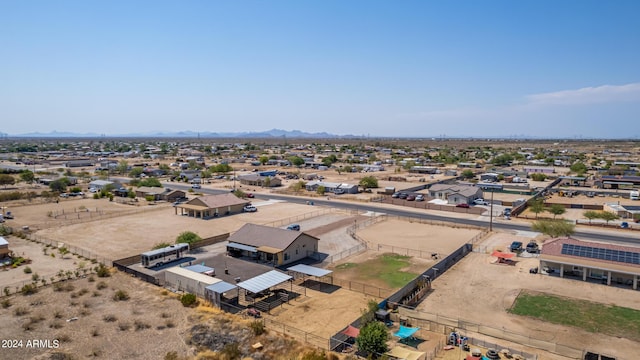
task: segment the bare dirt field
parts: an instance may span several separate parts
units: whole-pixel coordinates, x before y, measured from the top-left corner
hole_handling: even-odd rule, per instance
[[[539,274],[530,274],[528,269],[539,265],[537,258],[516,258],[515,265],[496,264],[496,259],[485,253],[471,253],[432,283],[434,291],[419,305],[418,310],[454,319],[458,319],[495,328],[497,332],[504,330],[554,343],[560,343],[578,349],[586,349],[594,352],[615,356],[622,359],[631,359],[640,352],[640,344],[623,338],[615,338],[514,315],[507,312],[520,292],[525,289],[607,304],[615,304],[619,306],[640,309],[635,291],[579,281],[575,281]],[[529,238],[508,233],[496,233],[481,244],[487,247],[487,251],[497,248],[506,249],[511,241],[518,240],[528,242]],[[534,351],[542,355],[541,359],[549,359],[562,358],[540,351]]]
[[[267,202],[263,204],[258,200],[254,204],[259,208],[259,212],[236,214],[229,216],[205,220],[175,214],[175,209],[168,204],[149,206],[123,216],[100,218],[78,223],[60,222],[65,226],[48,227],[36,232],[37,236],[71,245],[88,250],[110,259],[116,259],[147,251],[156,244],[162,242],[172,243],[182,231],[192,231],[204,238],[235,231],[246,223],[268,224],[285,219],[301,219],[313,217],[314,211],[317,215],[322,208],[279,202]],[[51,204],[35,205],[18,209],[30,214],[19,220],[24,222],[51,221],[46,214],[61,204]],[[111,204],[106,200],[85,199],[75,201],[75,207],[99,204],[130,209],[128,205]],[[16,209],[16,215],[21,216]]]
[[[5,238],[9,243],[10,250],[17,256],[30,259],[31,263],[22,265],[16,268],[6,268],[0,272],[0,287],[9,286],[12,293],[16,291],[15,287],[19,287],[32,281],[34,275],[44,278],[48,283],[53,276],[54,278],[59,271],[74,271],[78,269],[93,266],[89,261],[79,259],[71,254],[67,254],[63,257],[56,249],[48,248],[41,244],[33,242],[14,236],[8,236]],[[32,273],[25,273],[24,271],[27,267],[31,269]],[[46,248],[47,255],[43,252]],[[51,257],[52,253],[56,257]]]
[[[52,286],[40,289],[38,293],[30,296],[17,295],[9,298],[11,307],[0,309],[3,325],[0,330],[0,338],[5,339],[22,340],[22,345],[12,349],[2,348],[2,358],[21,359],[30,359],[41,354],[59,352],[71,354],[79,358],[94,357],[117,359],[133,358],[146,359],[161,359],[168,351],[176,351],[182,355],[187,354],[190,347],[185,343],[184,334],[186,329],[192,325],[188,322],[189,312],[174,296],[160,294],[161,289],[134,279],[120,273],[115,273],[111,278],[96,278],[95,282],[89,282],[88,278],[63,282],[58,284],[70,285],[69,291],[55,291]],[[49,340],[51,349],[27,347],[28,339]],[[116,301],[112,298],[117,290],[124,290],[131,297],[125,301]],[[147,341],[151,337],[161,337],[162,341]]]

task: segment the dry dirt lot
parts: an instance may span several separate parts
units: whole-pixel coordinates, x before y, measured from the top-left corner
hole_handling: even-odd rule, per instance
[[[23,340],[22,347],[11,349],[3,348],[0,353],[4,359],[30,359],[41,354],[57,352],[72,354],[78,358],[94,357],[116,359],[134,358],[143,359],[161,359],[168,351],[176,351],[183,356],[190,350],[184,339],[185,330],[192,325],[188,320],[190,310],[184,307],[171,295],[162,295],[159,288],[128,277],[121,273],[116,273],[111,278],[95,278],[95,282],[89,282],[88,278],[63,282],[73,287],[72,291],[54,291],[53,287],[49,286],[30,296],[17,295],[10,298],[11,307],[0,309],[0,316],[3,320],[3,325],[0,329],[0,338],[5,339]],[[28,339],[51,340],[51,345],[55,346],[54,340],[59,341],[59,346],[53,349],[27,348]],[[114,301],[113,296],[117,290],[124,290],[131,299],[124,301]],[[162,341],[148,341],[149,337],[162,338]],[[99,289],[100,282],[106,284],[105,288]],[[20,310],[25,310],[29,313],[19,315]],[[115,316],[107,321],[104,316]]]
[[[177,215],[174,208],[168,204],[161,204],[139,208],[134,208],[135,212],[123,216],[99,218],[79,223],[71,223],[60,220],[62,226],[52,227],[51,220],[46,214],[60,205],[55,203],[16,208],[16,218],[27,224],[48,221],[48,227],[36,232],[36,236],[61,242],[91,251],[107,258],[116,259],[149,250],[154,245],[161,242],[172,243],[182,231],[192,231],[204,238],[235,231],[245,223],[269,224],[289,218],[302,220],[306,217],[310,218],[321,211],[321,208],[280,202],[262,202],[256,199],[255,204],[259,210],[254,213],[244,213],[206,220]],[[96,206],[97,202],[103,210],[108,206],[128,210],[132,208],[128,205],[114,204],[104,200],[85,199],[75,201],[72,208]]]
[[[8,236],[4,238],[9,242],[10,249],[15,255],[30,259],[31,263],[22,265],[16,268],[6,268],[0,272],[0,287],[8,286],[13,294],[16,286],[21,287],[26,283],[31,283],[33,275],[37,274],[40,278],[44,278],[48,283],[52,277],[58,278],[55,276],[60,270],[65,271],[74,271],[80,268],[95,266],[90,262],[85,260],[81,260],[71,254],[67,254],[63,257],[56,249],[48,248],[41,244],[25,240],[15,236]],[[25,273],[24,270],[28,266],[33,273]],[[47,256],[42,250],[47,249]],[[55,257],[50,256],[54,253]]]
[[[418,310],[466,321],[533,337],[551,342],[564,344],[579,349],[585,349],[599,353],[616,356],[621,359],[631,359],[640,352],[640,344],[621,338],[615,338],[509,314],[506,310],[511,307],[520,290],[531,290],[608,304],[640,309],[637,293],[630,290],[579,281],[575,281],[539,274],[530,274],[528,269],[539,265],[537,258],[517,258],[516,265],[500,265],[495,263],[496,259],[485,253],[472,253],[433,282],[433,291],[419,306]],[[511,241],[518,240],[528,242],[529,238],[507,233],[496,233],[480,245],[487,246],[487,252],[496,249],[506,249]],[[543,355],[541,359],[558,358],[540,351],[534,351]]]

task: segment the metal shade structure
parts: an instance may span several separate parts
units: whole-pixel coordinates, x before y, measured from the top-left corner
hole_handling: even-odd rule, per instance
[[[270,288],[292,279],[292,277],[288,275],[275,270],[273,270],[258,276],[239,283],[238,282],[237,286],[243,289],[252,293],[259,293]]]
[[[300,264],[287,268],[288,271],[292,271],[300,273],[311,276],[322,277],[328,275],[332,273],[332,271],[320,268],[302,264]]]

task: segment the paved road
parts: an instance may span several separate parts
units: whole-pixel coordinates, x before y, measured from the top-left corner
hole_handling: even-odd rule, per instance
[[[483,220],[473,219],[461,217],[453,217],[445,215],[438,215],[431,213],[418,213],[413,211],[405,210],[400,206],[393,208],[331,200],[325,200],[314,198],[313,202],[317,205],[362,211],[383,212],[390,215],[423,219],[436,221],[451,222],[468,225],[482,227],[489,227],[489,220]],[[605,241],[640,245],[640,234],[636,232],[615,233],[611,231],[607,232],[598,232],[592,231],[576,230],[573,237],[591,240]],[[515,221],[509,222],[498,222],[494,221],[492,226],[496,229],[519,231],[531,231],[530,224],[519,223]],[[283,200],[291,203],[306,204],[309,199],[283,195],[254,193],[255,198]],[[176,189],[186,190],[191,189],[189,185],[182,185],[181,183],[167,182],[166,185]],[[198,191],[208,194],[215,194],[228,193],[228,190],[209,189],[203,188]]]

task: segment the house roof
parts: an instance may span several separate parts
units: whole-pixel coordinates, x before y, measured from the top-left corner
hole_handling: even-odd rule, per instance
[[[246,224],[229,237],[228,241],[251,246],[258,248],[262,247],[269,248],[273,248],[283,250],[287,248],[297,239],[301,236],[307,236],[319,241],[319,239],[303,232],[295,231],[253,224]]]
[[[180,267],[173,267],[166,270],[166,272],[176,274],[174,275],[180,276],[210,285],[223,281],[217,278],[206,275]]]
[[[250,201],[238,198],[238,197],[230,193],[225,194],[209,195],[203,196],[193,199],[186,203],[186,205],[205,206],[208,208],[219,208],[237,205],[247,205]]]
[[[640,247],[627,246],[587,241],[583,241],[571,238],[559,238],[546,242],[541,249],[541,259],[565,259],[574,263],[588,265],[596,267],[604,267],[617,268],[622,271],[629,270],[637,273],[640,268],[640,264],[619,261],[615,261],[613,256],[598,256],[600,252],[604,253],[607,250],[611,250],[617,253],[621,252],[632,253],[640,253]],[[571,255],[563,251],[563,245],[570,245],[596,249],[597,253],[585,253],[584,256],[578,255]],[[605,251],[600,251],[601,248]]]
[[[136,191],[152,195],[158,195],[163,193],[166,192],[166,189],[159,187],[153,187],[144,186],[137,188]]]
[[[105,180],[94,180],[90,182],[90,185],[106,186],[107,185],[114,184],[114,182]]]
[[[0,237],[0,246],[4,245],[8,245],[8,241],[2,237]]]
[[[448,191],[452,194],[457,194],[465,197],[469,197],[477,194],[479,188],[474,186],[465,185],[443,184],[433,184],[429,189],[430,192],[435,192]]]

